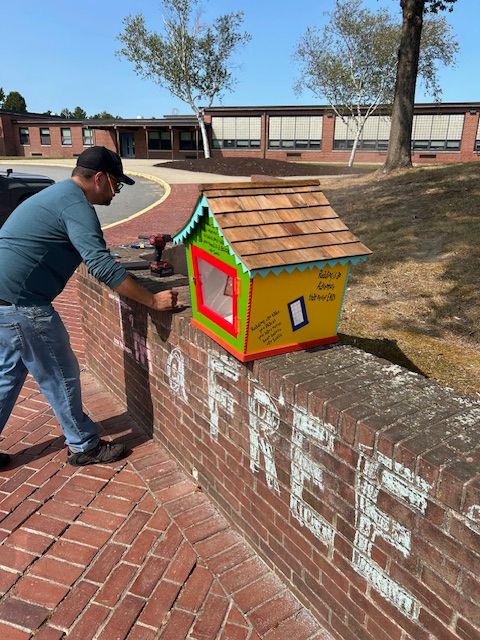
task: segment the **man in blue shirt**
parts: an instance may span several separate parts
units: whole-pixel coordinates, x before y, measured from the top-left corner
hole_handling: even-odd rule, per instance
[[[170,290],[154,294],[140,285],[109,254],[93,204],[109,205],[124,184],[134,184],[133,180],[124,174],[120,156],[105,147],[94,146],[80,154],[71,178],[51,186],[25,201],[14,211],[0,230],[0,433],[7,422],[28,373],[32,375],[52,407],[63,431],[68,448],[67,459],[72,466],[113,462],[126,456],[126,446],[100,440],[96,424],[83,412],[80,385],[79,365],[71,348],[67,331],[51,302],[63,289],[77,267],[83,260],[92,275],[117,292],[155,310],[165,311],[174,309],[177,304],[177,292]],[[8,466],[11,457],[5,453],[0,453],[0,469]]]

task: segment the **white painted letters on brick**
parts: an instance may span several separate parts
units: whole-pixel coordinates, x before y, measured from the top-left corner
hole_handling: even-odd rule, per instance
[[[234,411],[234,402],[232,394],[228,391],[220,386],[221,378],[234,382],[238,381],[240,374],[240,364],[227,354],[219,354],[212,350],[208,350],[208,402],[210,413],[210,434],[213,439],[217,440],[218,436],[219,418],[219,407],[223,408],[226,413],[233,417]]]
[[[470,507],[467,512],[467,526],[473,531],[480,534],[480,504],[477,504]]]
[[[316,417],[309,415],[302,409],[294,406],[293,413],[293,425],[291,449],[291,485],[290,508],[293,515],[301,525],[307,528],[318,538],[331,549],[333,545],[335,533],[333,526],[329,523],[317,512],[303,500],[303,490],[305,481],[311,481],[323,491],[324,487],[322,468],[305,453],[303,446],[305,437],[326,451],[333,451],[335,428],[331,425]]]
[[[271,437],[278,430],[280,418],[278,408],[269,393],[262,388],[251,384],[248,401],[249,405],[250,456],[250,468],[254,473],[258,472],[260,465],[260,453],[264,455],[266,479],[269,488],[279,492],[279,486],[278,479],[274,457],[274,452]]]
[[[118,295],[110,293],[109,298],[113,300],[116,305],[118,310],[120,329],[120,339],[114,338],[112,341],[126,353],[134,358],[138,364],[152,372],[152,361],[151,352],[146,337],[141,335],[134,327],[134,317],[132,309],[126,302],[120,299]],[[132,344],[133,349],[127,346],[127,342]],[[124,330],[127,326],[127,332]]]
[[[136,330],[132,328],[132,335],[134,348],[134,352],[135,360],[141,365],[145,368],[147,368],[150,373],[152,373],[152,358],[150,349],[147,343],[147,339],[141,335]]]
[[[185,387],[185,366],[184,355],[177,346],[169,354],[167,360],[167,374],[171,391],[181,400],[187,404],[188,399]]]
[[[358,462],[356,480],[356,531],[352,563],[354,567],[368,582],[405,615],[415,621],[419,616],[419,603],[413,594],[392,579],[385,570],[372,559],[372,547],[378,535],[393,546],[407,558],[411,552],[411,532],[390,515],[380,510],[377,505],[378,496],[381,489],[423,514],[427,506],[427,497],[430,484],[407,468],[380,453],[376,453],[372,458],[361,451]]]

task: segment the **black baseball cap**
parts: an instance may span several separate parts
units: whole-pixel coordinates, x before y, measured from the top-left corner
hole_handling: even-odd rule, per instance
[[[134,185],[135,181],[123,173],[123,168],[121,159],[118,154],[103,146],[91,146],[80,154],[77,159],[77,166],[82,167],[96,171],[108,173],[115,177],[118,181],[130,185]]]

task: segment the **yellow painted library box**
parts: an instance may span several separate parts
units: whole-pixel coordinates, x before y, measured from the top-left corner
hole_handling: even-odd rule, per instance
[[[185,243],[192,304],[192,322],[242,362],[271,355],[308,348],[337,341],[337,329],[351,265],[365,259],[371,252],[347,227],[333,210],[320,188],[319,180],[277,180],[273,181],[201,185],[197,203],[188,222],[174,237],[174,243]]]

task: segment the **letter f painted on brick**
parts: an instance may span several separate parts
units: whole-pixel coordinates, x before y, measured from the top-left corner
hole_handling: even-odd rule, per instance
[[[234,382],[238,382],[240,375],[240,365],[229,356],[225,354],[219,354],[209,349],[208,356],[208,402],[210,414],[210,435],[214,440],[218,440],[219,420],[219,408],[221,407],[229,416],[233,417],[234,411],[234,402],[233,395],[219,384],[222,378]]]

